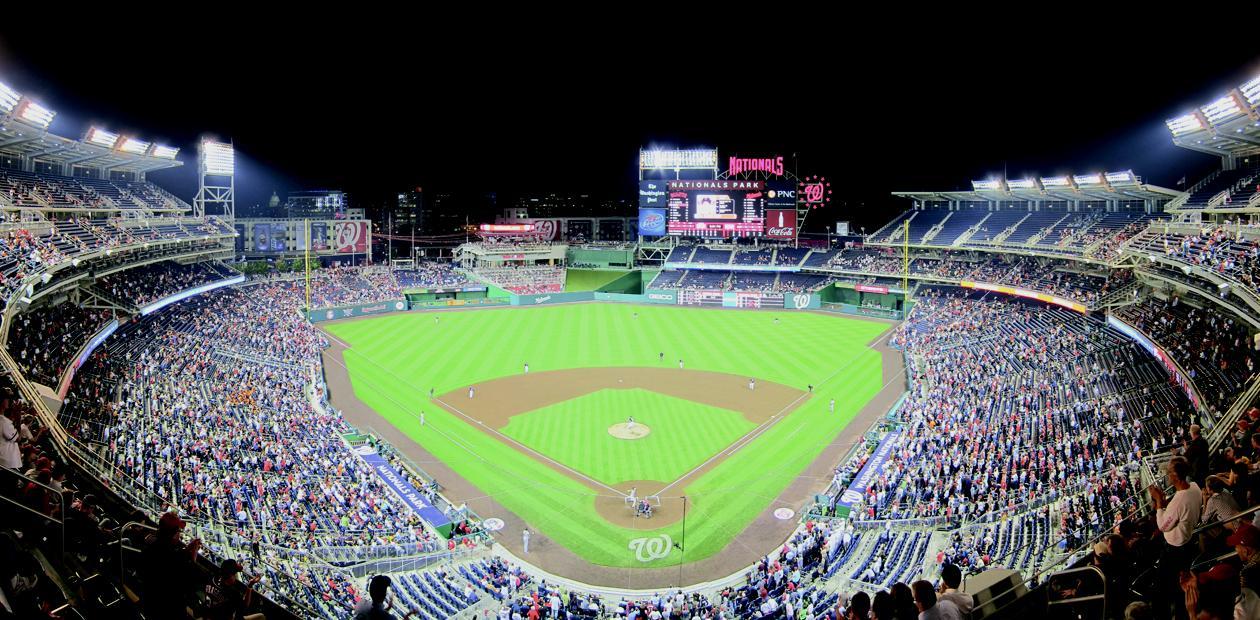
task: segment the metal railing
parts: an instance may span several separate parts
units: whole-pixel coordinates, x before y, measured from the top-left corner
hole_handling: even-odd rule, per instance
[[[64,495],[51,487],[28,477],[15,470],[0,466],[0,471],[19,480],[19,484],[24,485],[33,484],[43,488],[47,493],[55,497],[58,508],[57,516],[48,515],[23,504],[16,499],[0,495],[0,500],[17,508],[31,517],[36,519],[45,521],[55,525],[59,531],[58,547],[59,551],[59,559],[65,557],[66,549],[65,519],[66,515]],[[17,488],[16,484],[11,488]]]

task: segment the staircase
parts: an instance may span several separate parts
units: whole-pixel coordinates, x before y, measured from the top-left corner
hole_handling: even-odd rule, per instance
[[[951,245],[955,247],[961,246],[982,228],[983,224],[993,215],[991,213],[987,215],[974,225],[962,233]]]
[[[934,226],[925,233],[919,243],[926,245],[927,244],[938,235],[945,225],[955,214],[955,212],[949,212],[941,222]]]

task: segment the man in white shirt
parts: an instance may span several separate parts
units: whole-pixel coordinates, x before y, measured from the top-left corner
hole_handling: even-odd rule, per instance
[[[17,426],[18,415],[16,407],[11,405],[0,417],[0,467],[21,471],[22,464],[21,451],[18,443],[19,433]]]
[[[937,600],[954,603],[962,614],[966,615],[970,614],[974,606],[974,600],[972,595],[958,590],[961,584],[961,569],[952,563],[946,563],[942,568],[941,576],[942,586],[942,591]]]
[[[1190,469],[1188,460],[1179,456],[1171,459],[1167,465],[1167,478],[1176,491],[1172,498],[1167,498],[1163,490],[1155,483],[1148,488],[1156,511],[1156,525],[1163,534],[1165,543],[1159,562],[1161,581],[1161,592],[1173,599],[1172,603],[1179,606],[1185,603],[1182,598],[1168,594],[1179,592],[1179,576],[1181,571],[1188,568],[1198,549],[1192,537],[1192,532],[1201,519],[1202,493],[1198,485],[1189,480]]]

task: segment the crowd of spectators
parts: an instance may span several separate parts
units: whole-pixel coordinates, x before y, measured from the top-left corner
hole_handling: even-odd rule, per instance
[[[101,329],[113,316],[111,311],[85,308],[75,303],[68,302],[56,305],[44,305],[15,316],[11,323],[7,348],[26,376],[49,386],[56,386],[69,363],[73,361],[74,355],[86,342],[90,336]]]
[[[565,268],[558,266],[537,265],[532,266],[479,267],[474,271],[478,276],[493,283],[499,287],[517,294],[534,294],[557,293],[563,291],[565,283]]]
[[[232,278],[238,274],[227,266],[217,262],[201,262],[186,264],[169,261],[164,261],[126,270],[99,278],[95,284],[110,297],[139,307],[188,289]]]
[[[1234,397],[1256,372],[1256,343],[1250,338],[1244,325],[1225,315],[1185,304],[1177,296],[1165,301],[1152,297],[1135,304],[1119,308],[1116,312],[1117,316],[1139,328],[1167,351],[1191,377],[1209,407],[1217,412],[1228,408]]]

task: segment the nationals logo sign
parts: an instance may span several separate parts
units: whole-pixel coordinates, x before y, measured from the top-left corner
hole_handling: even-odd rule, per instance
[[[369,234],[367,229],[368,221],[339,221],[334,224],[333,248],[336,253],[363,253],[367,252]]]
[[[766,229],[765,237],[773,239],[793,239],[796,235],[796,226],[797,214],[794,209],[786,209],[782,210],[766,210]]]
[[[558,239],[560,231],[560,222],[557,220],[535,220],[533,223],[537,234],[544,240],[553,241]]]

